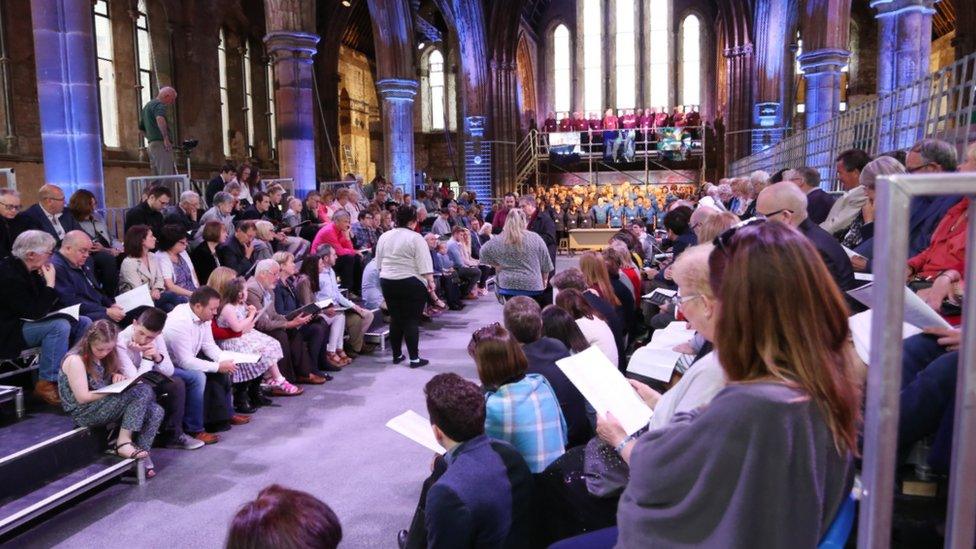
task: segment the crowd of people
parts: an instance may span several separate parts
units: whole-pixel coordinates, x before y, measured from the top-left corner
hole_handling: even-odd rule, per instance
[[[144,460],[151,477],[153,445],[192,449],[219,441],[221,432],[245,423],[273,397],[299,396],[303,385],[323,383],[373,348],[363,337],[378,315],[388,322],[393,363],[422,368],[420,323],[483,295],[493,279],[504,321],[475,329],[467,346],[479,383],[452,373],[438,374],[423,387],[433,434],[446,453],[436,458],[411,523],[398,537],[400,547],[538,546],[579,547],[702,545],[817,545],[851,492],[861,436],[862,394],[867,367],[854,351],[847,319],[860,307],[844,293],[859,284],[855,272],[873,272],[872,244],[876,179],[895,173],[976,171],[976,144],[968,148],[961,163],[952,144],[926,138],[900,156],[846,151],[835,160],[843,195],[825,193],[817,169],[800,167],[706,184],[697,190],[622,186],[540,189],[484,206],[470,193],[428,187],[412,197],[378,180],[366,185],[352,177],[347,186],[297,199],[275,185],[265,189],[249,168],[226,165],[207,188],[209,210],[191,190],[174,199],[167,187],[148,188],[142,203],[129,211],[121,243],[108,232],[90,193],[79,191],[67,202],[60,188],[44,185],[34,206],[22,212],[18,193],[0,189],[0,350],[7,357],[40,346],[37,398],[62,407],[78,425],[119,425],[114,448],[120,456]],[[928,468],[947,473],[961,330],[933,328],[905,340],[898,447],[903,460],[923,440]],[[906,284],[952,324],[958,325],[964,275],[969,197],[919,198],[911,206]],[[623,372],[649,355],[641,351],[654,332],[682,320],[695,335],[673,349],[681,354],[669,380],[630,379],[635,394],[654,412],[645,428],[629,433],[617,417],[593,408],[555,362],[595,347]],[[312,495],[273,485],[240,510],[230,530],[228,547],[244,547],[281,531],[301,546],[335,546],[341,538],[339,519]],[[609,205],[611,209],[644,207],[643,212],[593,215],[602,224],[618,229],[603,250],[583,253],[577,266],[556,270],[556,243],[570,209]],[[153,305],[126,310],[114,301],[117,293],[147,285]],[[102,387],[142,376],[149,380],[114,395],[98,392]],[[657,305],[644,297],[659,288],[674,296]],[[50,314],[78,304],[79,315]],[[757,505],[766,509],[762,521],[754,520]]]

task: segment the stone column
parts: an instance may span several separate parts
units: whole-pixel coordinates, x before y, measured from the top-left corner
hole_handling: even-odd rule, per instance
[[[723,53],[726,60],[727,70],[727,80],[729,103],[726,124],[726,132],[741,132],[726,140],[726,147],[725,156],[727,161],[737,160],[749,154],[751,144],[748,132],[742,131],[750,128],[752,96],[752,63],[753,47],[749,43],[726,48]]]
[[[277,144],[280,177],[294,179],[296,193],[302,196],[317,188],[314,133],[315,129],[313,76],[313,61],[319,37],[313,34],[290,31],[275,31],[267,34],[264,39],[269,54],[273,61],[273,73],[277,85],[275,89],[278,146]]]
[[[386,179],[396,187],[403,189],[404,193],[414,194],[414,150],[413,105],[419,86],[415,80],[405,79],[385,79],[377,82],[377,89],[381,98],[382,118],[384,141],[384,158],[386,169]]]
[[[518,134],[517,80],[514,62],[492,60],[490,64],[491,75],[492,109],[491,132],[494,139],[493,164],[491,172],[493,195],[500,196],[506,192],[515,190],[515,178],[518,168],[515,163]]]
[[[881,103],[879,110],[879,152],[910,147],[921,135],[920,115],[925,112],[920,105],[911,105],[917,98],[917,94],[909,90],[894,91],[909,85],[929,74],[929,59],[931,47],[933,5],[939,0],[872,0],[871,7],[876,9],[879,26],[878,92]]]
[[[97,69],[94,49],[91,0],[31,0],[31,13],[35,48],[38,100],[46,182],[61,187],[67,198],[78,189],[90,190],[95,196],[98,204],[104,206],[104,192]]]
[[[833,166],[830,148],[831,138],[833,134],[833,124],[828,124],[839,112],[841,95],[842,69],[847,63],[851,53],[847,50],[835,49],[821,49],[801,54],[799,59],[806,83],[806,101],[805,122],[807,130],[807,166]],[[821,167],[821,178],[826,186],[831,179],[831,170]]]

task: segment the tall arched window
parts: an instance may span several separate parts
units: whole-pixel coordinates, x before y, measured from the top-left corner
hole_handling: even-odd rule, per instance
[[[219,83],[221,110],[222,147],[225,157],[231,157],[229,129],[230,116],[228,98],[229,98],[227,78],[227,64],[226,37],[224,29],[222,27],[219,34],[218,51],[218,61]]]
[[[701,105],[701,31],[700,20],[698,16],[691,14],[684,19],[681,26],[682,56],[681,63],[682,83],[681,88],[682,98],[681,102],[685,105]]]
[[[636,23],[635,0],[616,0],[616,109],[632,109],[636,107],[636,89],[637,85],[636,70],[636,36],[635,31]]]
[[[556,112],[567,113],[571,110],[571,47],[572,47],[569,29],[564,24],[560,24],[553,30],[553,88],[554,96],[553,107]]]
[[[440,51],[435,49],[430,54],[428,58],[428,79],[430,91],[431,128],[434,130],[445,130],[445,78],[444,59],[443,55]]]
[[[148,17],[146,9],[145,0],[139,0],[135,22],[136,66],[137,85],[139,97],[139,103],[137,107],[140,111],[143,106],[151,100],[154,95],[156,84],[154,76]]]
[[[99,99],[101,115],[102,137],[104,145],[108,147],[120,147],[120,142],[118,124],[118,108],[114,64],[114,54],[112,34],[112,25],[108,2],[104,0],[97,0],[93,6],[95,45],[99,84]]]
[[[602,110],[603,104],[602,88],[603,80],[603,74],[602,58],[604,51],[602,40],[603,34],[602,0],[583,0],[583,69],[584,87],[583,107],[586,112],[598,112]]]
[[[244,79],[242,88],[244,98],[247,147],[248,154],[250,154],[255,144],[254,108],[253,103],[253,87],[250,48],[248,41],[245,38],[243,46],[243,53],[242,58]]]
[[[649,83],[649,102],[651,107],[669,107],[669,91],[671,86],[670,71],[670,43],[669,36],[670,4],[669,0],[648,0],[649,26],[647,36],[648,51],[646,76]]]

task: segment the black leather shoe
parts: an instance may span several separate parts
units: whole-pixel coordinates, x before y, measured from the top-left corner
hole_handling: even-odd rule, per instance
[[[264,406],[269,406],[273,404],[273,401],[262,393],[259,380],[255,380],[248,385],[248,394],[249,400],[253,406],[257,407]]]
[[[427,359],[417,358],[419,359],[409,361],[408,366],[413,369],[425,366],[430,363]]]
[[[342,371],[342,368],[337,367],[327,363],[325,365],[319,368],[321,371],[326,372],[338,372]]]
[[[234,411],[240,414],[252,414],[257,410],[252,404],[248,395],[246,387],[235,387],[233,397]]]
[[[399,549],[405,549],[407,543],[407,539],[409,534],[408,530],[405,529],[398,532],[397,541]]]

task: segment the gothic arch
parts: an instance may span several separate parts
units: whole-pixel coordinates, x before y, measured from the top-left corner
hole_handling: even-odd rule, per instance
[[[519,109],[523,121],[527,123],[529,118],[538,117],[539,113],[538,109],[536,89],[536,76],[534,56],[525,33],[520,33],[516,53],[516,66],[520,95],[520,102]]]

